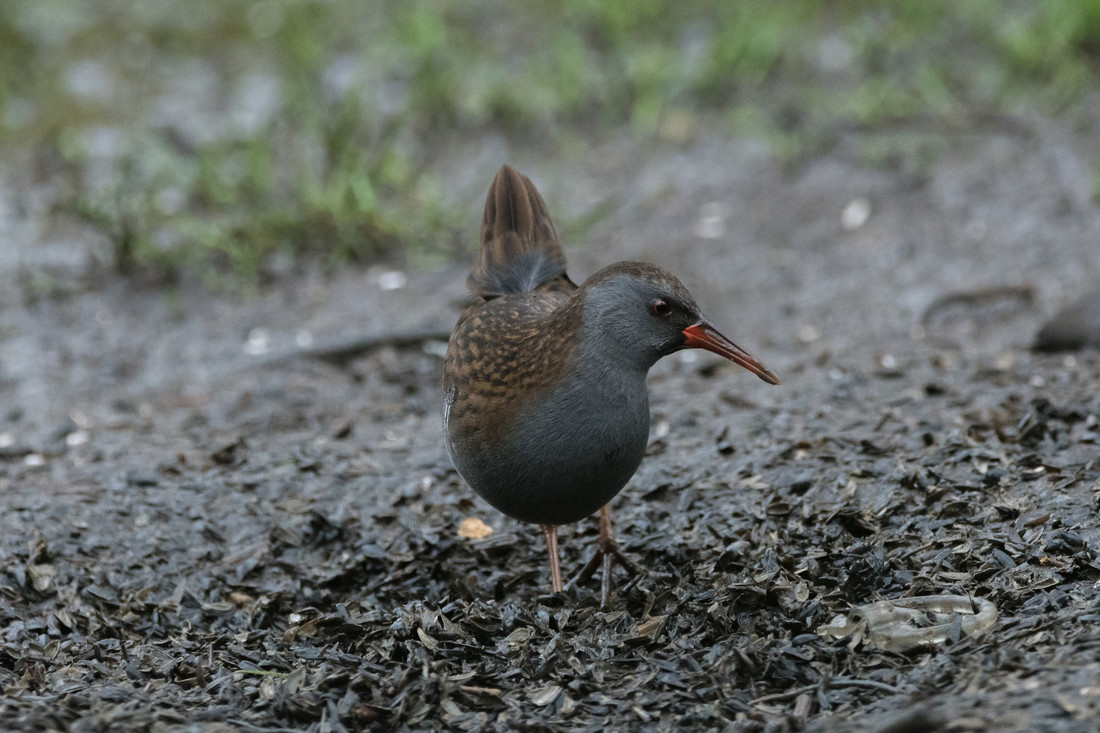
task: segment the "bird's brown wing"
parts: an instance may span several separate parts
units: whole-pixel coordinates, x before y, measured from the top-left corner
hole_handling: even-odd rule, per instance
[[[539,291],[506,296],[473,306],[466,311],[458,322],[449,344],[444,370],[444,389],[453,405],[454,430],[460,434],[474,432],[490,434],[506,429],[510,418],[520,409],[524,400],[539,394],[558,381],[574,359],[577,331],[560,330],[554,316],[561,308],[571,309],[576,307],[565,294]]]

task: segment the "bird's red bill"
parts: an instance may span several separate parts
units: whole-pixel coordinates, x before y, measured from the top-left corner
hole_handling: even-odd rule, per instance
[[[735,344],[705,321],[701,321],[684,329],[683,333],[686,338],[685,347],[705,349],[721,356],[741,366],[756,375],[765,382],[775,385],[780,384],[780,379],[769,369],[747,352]]]

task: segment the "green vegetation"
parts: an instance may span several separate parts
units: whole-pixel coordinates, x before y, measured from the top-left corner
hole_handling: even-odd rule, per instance
[[[1100,58],[1100,0],[933,0],[895,3],[746,0],[718,3],[696,0],[561,0],[538,4],[491,3],[486,0],[311,0],[92,0],[42,0],[0,5],[0,150],[49,177],[60,213],[94,228],[109,243],[103,257],[117,270],[171,279],[188,270],[215,284],[249,281],[286,268],[305,256],[334,264],[398,255],[417,260],[451,256],[461,227],[435,163],[454,144],[491,130],[553,149],[583,150],[583,141],[626,130],[638,139],[681,143],[705,125],[770,139],[779,155],[798,155],[840,125],[872,127],[907,118],[933,119],[958,129],[972,115],[1010,114],[1025,105],[1053,115],[1071,109],[1094,83]]]

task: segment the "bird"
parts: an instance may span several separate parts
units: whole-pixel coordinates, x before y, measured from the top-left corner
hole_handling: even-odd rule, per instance
[[[659,359],[684,349],[705,349],[738,364],[771,385],[781,384],[778,376],[716,329],[678,278],[661,267],[637,261],[621,261],[602,268],[578,285],[566,274],[566,259],[544,200],[530,179],[504,164],[491,183],[485,203],[479,253],[466,281],[473,300],[461,315],[448,342],[443,375],[443,430],[446,449],[458,474],[492,507],[513,519],[541,526],[547,547],[552,591],[563,591],[557,529],[599,512],[599,532],[593,556],[570,584],[586,581],[602,564],[601,606],[607,607],[613,562],[636,574],[637,570],[617,546],[608,505],[637,470],[648,443],[650,416],[647,387],[647,372]]]

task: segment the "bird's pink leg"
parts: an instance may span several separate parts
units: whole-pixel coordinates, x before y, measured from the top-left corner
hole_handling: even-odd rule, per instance
[[[563,588],[558,550],[557,533],[557,525],[542,525],[542,527],[547,546],[549,557],[551,576],[551,583],[553,592],[561,592]]]
[[[596,550],[591,558],[578,574],[569,583],[570,587],[578,583],[587,581],[593,574],[598,566],[602,565],[603,575],[601,585],[601,607],[607,607],[611,589],[611,570],[614,563],[620,564],[629,574],[634,575],[639,573],[637,566],[622,553],[616,542],[608,504],[600,509],[599,524],[599,533]]]

